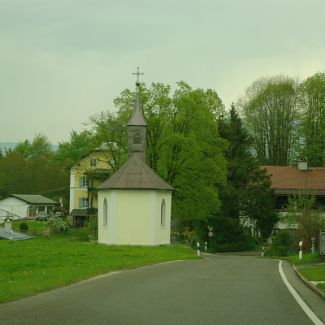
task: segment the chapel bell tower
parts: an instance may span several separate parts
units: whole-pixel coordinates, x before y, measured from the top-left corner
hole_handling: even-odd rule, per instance
[[[147,128],[147,124],[145,120],[141,106],[139,90],[140,85],[139,78],[140,73],[138,68],[136,73],[137,77],[136,88],[136,95],[133,113],[132,114],[127,124],[128,132],[128,152],[130,158],[134,154],[138,155],[144,162],[146,159],[146,144]]]

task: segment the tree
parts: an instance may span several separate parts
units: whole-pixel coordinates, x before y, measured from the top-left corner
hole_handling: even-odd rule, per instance
[[[208,220],[215,230],[215,235],[210,241],[210,245],[214,246],[213,248],[219,251],[234,250],[242,250],[252,248],[252,241],[250,238],[250,233],[244,227],[242,221],[243,216],[249,219],[252,224],[256,225],[262,235],[266,237],[269,235],[276,220],[274,218],[272,194],[270,190],[270,182],[260,168],[251,152],[251,144],[252,140],[244,126],[234,104],[232,103],[229,115],[219,120],[219,132],[222,137],[228,141],[228,147],[226,151],[227,167],[227,182],[220,190],[221,208],[220,212]],[[265,226],[264,216],[269,223]]]
[[[41,134],[36,134],[36,135],[32,141],[26,140],[22,142],[19,142],[17,146],[15,147],[15,151],[20,152],[28,159],[32,159],[36,157],[44,156],[52,154],[51,145],[48,140],[46,136]]]
[[[260,164],[281,165],[287,165],[295,161],[297,157],[296,147],[298,138],[297,132],[299,123],[299,111],[297,103],[297,82],[288,77],[280,76],[258,79],[247,89],[246,96],[242,104],[247,125],[253,139],[253,149]]]
[[[273,190],[270,188],[271,182],[268,176],[266,175],[265,171],[259,168],[252,171],[250,178],[251,183],[249,185],[244,199],[244,203],[242,209],[243,215],[247,216],[253,225],[255,225],[255,229],[257,230],[260,237],[265,240],[271,235],[274,226],[278,220],[278,214],[274,210],[275,203],[274,194]]]
[[[302,132],[303,146],[301,156],[307,159],[310,166],[324,166],[325,162],[325,73],[317,73],[307,79],[299,86],[299,102],[303,113],[302,122]]]
[[[112,113],[108,111],[106,112],[102,112],[98,115],[90,117],[90,123],[92,127],[92,131],[94,135],[96,142],[103,144],[106,146],[109,157],[108,162],[109,166],[115,171],[126,161],[127,157],[127,131],[126,127],[127,119],[127,115],[123,112],[119,111],[116,113]]]
[[[90,131],[84,130],[79,133],[76,131],[72,131],[70,134],[70,140],[68,141],[59,143],[59,148],[55,154],[55,158],[59,161],[63,163],[68,167],[70,167],[79,161],[81,157],[96,147],[97,143],[94,138],[93,134]]]
[[[45,136],[36,135],[32,141],[26,140],[22,142],[13,150],[8,150],[5,155],[0,161],[0,195],[6,195],[15,193],[32,194],[44,194],[57,200],[61,196],[68,197],[68,187],[69,177],[65,165],[55,159],[53,153],[50,148],[50,144]]]
[[[147,145],[147,162],[156,172],[176,189],[173,200],[172,215],[182,225],[190,223],[192,227],[200,220],[206,220],[213,211],[217,210],[220,205],[216,184],[224,183],[225,179],[226,164],[223,154],[225,143],[218,135],[217,122],[218,117],[224,109],[223,105],[216,92],[211,90],[193,89],[184,82],[180,82],[172,95],[170,86],[159,83],[154,83],[149,87],[141,84],[141,99],[145,116],[148,122]],[[116,157],[116,169],[126,158],[126,124],[134,105],[134,94],[129,90],[124,90],[114,102],[118,110],[115,114],[104,113],[90,119],[92,128],[96,134],[96,138],[102,140],[106,143],[114,143],[114,147],[109,149],[112,157]]]
[[[303,241],[303,249],[307,250],[311,248],[312,238],[315,238],[316,242],[316,246],[318,243],[319,233],[321,229],[325,227],[325,221],[322,217],[322,214],[317,211],[315,205],[316,202],[315,197],[306,193],[301,193],[295,196],[289,197],[287,209],[288,209],[288,213],[286,217],[286,221],[290,224],[298,225],[298,238]]]

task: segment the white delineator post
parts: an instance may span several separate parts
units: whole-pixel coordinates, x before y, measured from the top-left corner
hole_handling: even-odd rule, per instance
[[[302,248],[303,242],[304,241],[300,241],[299,244],[299,260],[301,260],[303,256]]]
[[[202,255],[200,253],[200,244],[201,243],[197,242],[197,256],[198,256]]]

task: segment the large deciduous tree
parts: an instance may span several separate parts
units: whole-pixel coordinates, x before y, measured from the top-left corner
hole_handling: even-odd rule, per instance
[[[190,223],[195,226],[196,221],[205,220],[220,206],[220,202],[216,185],[225,182],[226,164],[223,153],[225,144],[218,134],[217,125],[218,116],[223,113],[224,107],[216,92],[211,90],[193,89],[184,82],[180,82],[172,95],[170,86],[159,83],[154,83],[149,87],[141,84],[141,98],[145,116],[148,122],[147,145],[147,162],[155,171],[176,189],[172,209],[173,217],[183,224]],[[109,149],[113,160],[115,156],[115,170],[127,159],[126,151],[127,145],[126,124],[134,105],[134,92],[125,89],[114,102],[118,111],[114,114],[104,112],[90,119],[94,131],[98,140],[110,145]]]
[[[287,165],[293,162],[297,157],[296,146],[298,138],[297,132],[299,123],[299,111],[297,103],[297,82],[289,77],[281,76],[267,78],[263,78],[256,81],[247,89],[246,96],[243,102],[243,110],[247,125],[253,137],[253,148],[260,163],[274,165]]]
[[[307,159],[309,165],[314,166],[324,166],[325,162],[325,73],[317,73],[308,78],[300,85],[299,92],[299,101],[302,112],[302,132],[301,137],[303,141],[302,157]]]

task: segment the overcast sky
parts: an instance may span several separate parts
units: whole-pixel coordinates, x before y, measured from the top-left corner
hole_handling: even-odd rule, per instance
[[[325,69],[325,0],[118,0],[0,0],[0,142],[13,142],[33,138],[37,132],[46,135],[53,144],[68,140],[71,130],[82,130],[89,117],[104,110],[114,110],[113,100],[126,88],[133,88],[135,80],[132,74],[138,65],[145,74],[142,78],[145,83],[162,82],[174,86],[177,81],[183,80],[195,87],[215,89],[227,107],[245,93],[245,89],[259,77],[282,74],[303,79]]]

